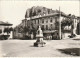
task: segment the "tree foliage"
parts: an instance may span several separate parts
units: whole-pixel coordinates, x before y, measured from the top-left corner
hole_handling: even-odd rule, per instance
[[[61,25],[64,26],[70,26],[72,24],[72,20],[68,18],[64,20],[62,20]]]
[[[13,28],[12,27],[10,28],[4,28],[4,33],[5,33],[9,34],[12,30],[13,32]]]

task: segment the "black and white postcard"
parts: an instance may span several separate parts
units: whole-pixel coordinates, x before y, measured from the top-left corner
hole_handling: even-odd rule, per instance
[[[0,0],[0,57],[73,57],[80,56],[80,0]]]

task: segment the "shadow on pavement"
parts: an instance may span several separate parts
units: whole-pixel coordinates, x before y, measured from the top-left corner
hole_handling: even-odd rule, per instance
[[[38,46],[30,45],[30,47],[36,47]]]
[[[68,48],[64,49],[57,49],[62,53],[64,53],[70,55],[76,56],[80,56],[80,48]]]
[[[76,41],[80,40],[78,37],[77,39],[72,39],[74,40],[78,40]]]

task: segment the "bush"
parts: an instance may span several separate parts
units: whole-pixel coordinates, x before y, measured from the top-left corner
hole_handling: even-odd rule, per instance
[[[0,35],[0,40],[7,40],[8,39],[10,35]]]

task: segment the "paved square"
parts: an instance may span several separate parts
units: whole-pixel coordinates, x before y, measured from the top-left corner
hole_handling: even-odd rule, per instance
[[[1,55],[0,56],[7,57],[55,57],[53,56],[58,57],[62,57],[63,55],[63,57],[67,56],[65,57],[70,56],[74,56],[71,54],[62,53],[59,49],[72,48],[80,48],[80,40],[79,40],[66,39],[62,40],[44,40],[46,43],[47,44],[43,47],[34,47],[33,44],[36,40],[1,40],[0,42],[0,46],[1,48],[0,49],[1,53],[0,54],[3,54]]]

